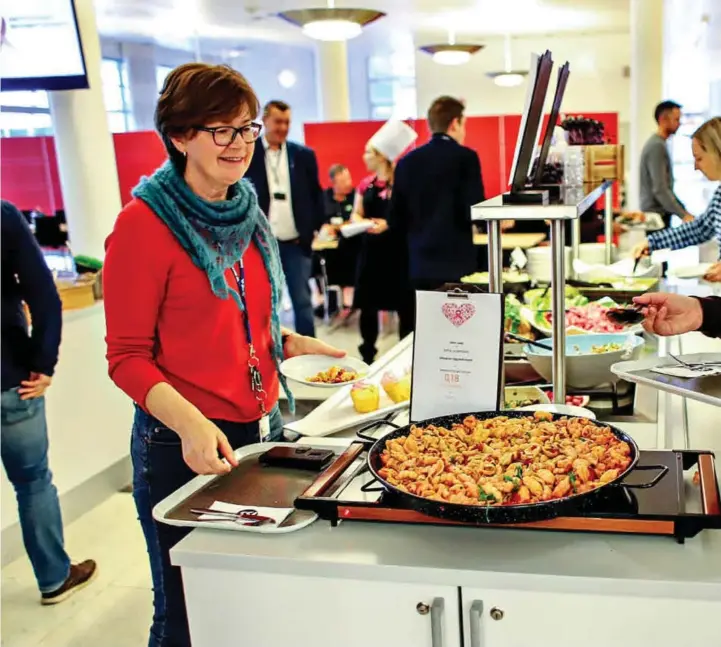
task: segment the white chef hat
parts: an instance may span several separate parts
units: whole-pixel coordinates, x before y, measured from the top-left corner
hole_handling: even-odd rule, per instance
[[[389,160],[393,162],[413,143],[418,136],[415,130],[402,121],[396,120],[388,120],[370,139],[368,144]]]

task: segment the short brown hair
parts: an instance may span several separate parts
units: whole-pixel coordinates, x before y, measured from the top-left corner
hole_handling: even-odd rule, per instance
[[[259,111],[259,101],[253,89],[242,74],[227,65],[213,65],[201,63],[187,63],[177,67],[169,73],[164,82],[155,111],[155,126],[161,137],[171,160],[180,171],[184,171],[186,162],[185,157],[179,152],[171,141],[171,137],[186,134],[195,127],[216,121],[229,122],[236,118],[245,107],[249,110],[251,119],[255,119]]]
[[[282,112],[286,112],[291,109],[289,104],[281,100],[269,100],[265,105],[263,109],[263,115],[265,118],[269,114],[272,109],[276,109]]]
[[[428,125],[433,134],[446,133],[454,119],[460,120],[463,116],[465,108],[464,104],[459,100],[453,97],[447,96],[441,96],[433,101],[428,111],[427,115]]]
[[[348,169],[345,165],[338,163],[331,165],[329,172],[329,177],[332,182],[335,178],[335,176],[344,171]]]

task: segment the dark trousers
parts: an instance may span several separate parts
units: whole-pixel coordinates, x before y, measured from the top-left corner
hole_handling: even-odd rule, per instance
[[[295,329],[298,334],[315,337],[314,316],[309,282],[312,276],[312,257],[297,241],[289,242],[279,242],[280,257],[290,298],[293,306]]]
[[[363,361],[371,365],[375,359],[377,352],[376,344],[379,334],[379,322],[380,310],[369,308],[362,308],[360,313],[359,326],[362,339],[362,343],[359,349]],[[404,300],[404,303],[396,310],[399,318],[399,337],[401,340],[414,331],[414,313],[415,309],[414,296],[409,294],[408,298]]]
[[[155,506],[196,476],[183,460],[180,437],[138,407],[136,411],[131,440],[131,455],[133,466],[133,493],[139,518],[146,541],[150,564],[154,595],[154,611],[148,647],[191,647],[188,623],[180,568],[171,565],[169,551],[189,533],[190,529],[176,527],[157,522],[153,519],[152,511]],[[259,442],[259,423],[235,423],[224,421],[214,421],[226,435],[233,449]],[[277,406],[271,414],[271,440],[279,440],[282,435],[282,418]]]

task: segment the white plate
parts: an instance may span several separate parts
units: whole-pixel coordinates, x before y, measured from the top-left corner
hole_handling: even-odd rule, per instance
[[[711,263],[704,263],[696,265],[678,268],[669,270],[669,275],[681,279],[685,279],[702,278],[709,270],[713,264]]]
[[[348,356],[340,359],[322,355],[302,355],[284,361],[280,366],[280,372],[290,380],[311,387],[335,389],[355,383],[363,379],[367,376],[370,367],[359,359]],[[307,379],[335,366],[340,367],[357,372],[359,376],[354,380],[337,384],[313,383]]]
[[[366,220],[359,222],[355,222],[342,226],[340,230],[341,235],[345,238],[353,237],[366,232],[373,228],[375,225],[374,221]]]

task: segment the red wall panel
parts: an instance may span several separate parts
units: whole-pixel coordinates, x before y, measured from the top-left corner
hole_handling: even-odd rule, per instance
[[[168,157],[164,145],[155,131],[139,131],[141,132],[119,133],[114,135],[114,142],[118,175],[121,197],[121,201],[123,205],[132,200],[131,191],[137,185],[140,178],[151,174],[157,168],[163,164]]]
[[[50,152],[48,150],[48,137],[34,137],[30,138],[3,138],[0,147],[1,166],[0,171],[0,196],[22,209],[36,209],[44,213],[53,213],[63,205],[56,203],[51,176]],[[51,155],[54,160],[54,147]]]

